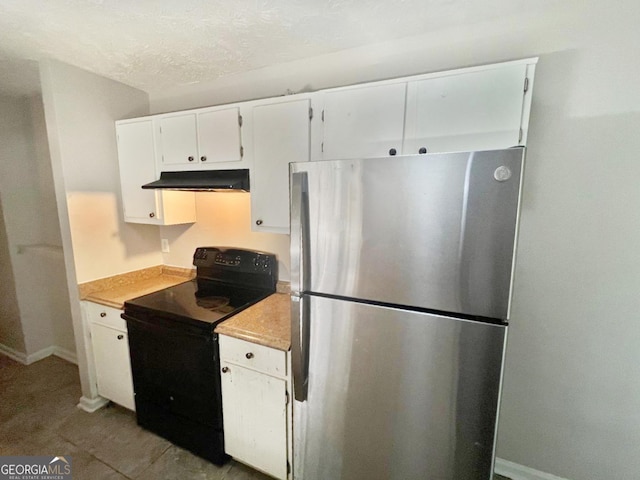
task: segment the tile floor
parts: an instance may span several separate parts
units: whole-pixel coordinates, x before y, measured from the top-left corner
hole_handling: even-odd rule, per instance
[[[74,480],[160,480],[267,480],[271,478],[233,461],[222,467],[218,467],[137,426],[134,413],[116,405],[111,405],[90,414],[75,407],[81,395],[77,366],[52,356],[28,366],[23,365],[0,354],[0,455],[71,455]],[[509,480],[496,474],[493,480]]]
[[[127,479],[144,480],[185,480],[189,479],[208,480],[266,480],[271,478],[233,461],[222,467],[218,467],[137,426],[134,413],[116,405],[112,405],[90,414],[75,407],[81,395],[77,366],[52,356],[26,367],[0,354],[0,455],[71,455],[74,480],[123,480]]]

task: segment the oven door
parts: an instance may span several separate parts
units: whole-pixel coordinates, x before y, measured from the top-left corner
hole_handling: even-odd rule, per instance
[[[207,329],[200,329],[157,316],[136,313],[135,317],[128,314],[123,315],[127,323],[133,381],[137,407],[144,409],[144,403],[150,403],[168,412],[217,428],[222,428],[222,415],[217,338]]]
[[[175,321],[160,315],[138,312],[131,314],[126,311],[122,316],[127,322],[137,419],[139,425],[202,457],[222,466],[228,458],[224,451],[224,445],[219,365],[219,349],[216,336],[211,331],[211,325],[201,328]]]

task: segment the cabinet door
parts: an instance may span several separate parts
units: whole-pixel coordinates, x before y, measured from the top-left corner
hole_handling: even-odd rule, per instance
[[[305,99],[296,101],[258,106],[253,109],[253,148],[254,162],[251,179],[252,226],[253,230],[280,233],[289,233],[289,162],[309,161],[310,120],[309,115],[310,101]]]
[[[91,335],[94,354],[98,389],[100,395],[131,410],[135,410],[132,378],[127,333],[94,323],[91,327]]]
[[[198,159],[196,131],[196,116],[193,112],[188,114],[178,115],[161,118],[160,123],[162,158],[163,165],[197,164]]]
[[[125,222],[164,225],[190,223],[195,222],[196,218],[195,209],[195,196],[193,192],[185,192],[150,190],[143,190],[141,186],[157,179],[156,172],[154,141],[154,126],[152,120],[148,119],[129,123],[118,123],[116,126],[122,201]]]
[[[239,114],[239,108],[228,108],[230,109],[218,110],[198,114],[197,119],[198,129],[198,136],[199,156],[198,160],[205,169],[208,164],[219,162],[232,162],[241,160],[241,144]]]
[[[324,96],[324,112],[323,159],[378,157],[401,154],[404,122],[406,83],[399,83],[328,92]]]
[[[524,95],[524,84],[526,73],[526,65],[514,65],[506,67],[416,81],[408,83],[406,126],[403,153],[408,154],[422,153],[421,148],[430,153],[441,152],[483,150],[508,148],[519,144]]]
[[[222,391],[225,452],[239,460],[281,480],[287,478],[287,434],[286,413],[287,409],[286,392],[286,381],[242,367],[222,361]]]
[[[140,186],[155,180],[155,157],[154,148],[153,125],[151,119],[134,123],[120,124],[116,126],[121,187],[124,216],[126,222],[143,223],[160,223],[162,219],[162,212],[159,206],[159,191],[143,190]]]

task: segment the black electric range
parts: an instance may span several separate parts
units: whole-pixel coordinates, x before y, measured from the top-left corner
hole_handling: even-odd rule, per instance
[[[215,463],[222,464],[227,459],[224,450],[218,338],[214,331],[215,325],[275,292],[277,277],[277,264],[275,255],[242,249],[217,247],[201,247],[196,249],[193,262],[197,269],[196,279],[125,302],[123,317],[127,323],[137,418],[138,424]]]

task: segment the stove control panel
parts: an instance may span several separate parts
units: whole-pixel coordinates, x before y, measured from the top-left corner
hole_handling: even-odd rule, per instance
[[[194,251],[193,263],[197,268],[197,275],[224,281],[243,281],[263,283],[276,285],[277,279],[277,258],[272,254],[244,249],[221,247],[199,247]]]
[[[217,253],[214,258],[214,263],[218,265],[236,266],[240,265],[242,258],[238,255],[229,255],[221,253]]]

